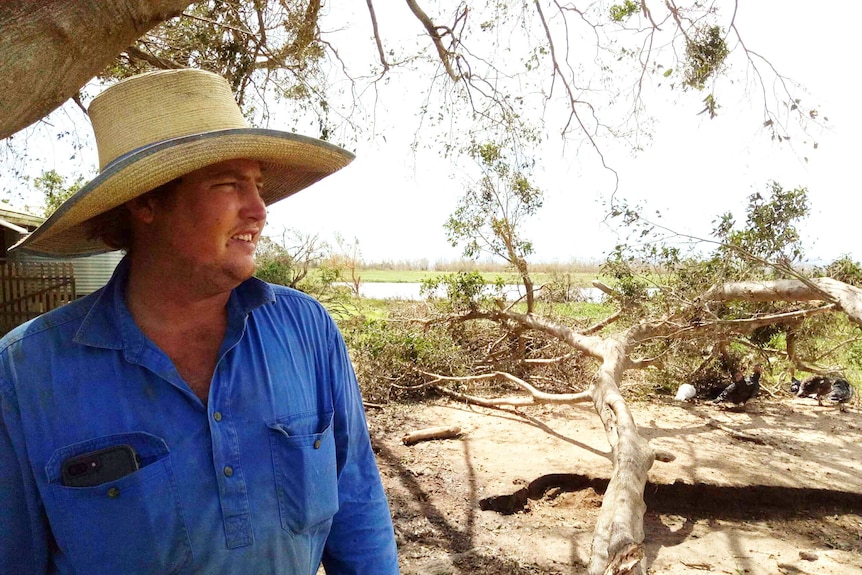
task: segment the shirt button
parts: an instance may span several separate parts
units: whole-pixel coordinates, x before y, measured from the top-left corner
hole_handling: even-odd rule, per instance
[[[319,440],[315,440],[313,445],[314,449],[319,449],[321,445],[321,441],[318,439]]]
[[[233,471],[232,467],[228,466],[226,466],[223,471],[225,476],[227,477],[231,477],[233,475]]]
[[[110,498],[115,498],[119,496],[120,492],[118,488],[115,487],[111,487],[107,492],[107,496]]]
[[[220,422],[222,419],[222,414],[218,411],[217,411],[213,413],[213,418],[216,422]]]

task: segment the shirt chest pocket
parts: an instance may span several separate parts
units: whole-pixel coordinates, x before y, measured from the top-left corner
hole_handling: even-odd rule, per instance
[[[334,434],[332,427],[332,412],[319,413],[315,412],[295,415],[268,424],[278,502],[282,528],[289,532],[297,534],[303,533],[315,527],[327,525],[338,509],[337,468]]]
[[[46,467],[51,497],[46,499],[46,509],[57,544],[66,554],[78,572],[94,575],[161,575],[185,573],[191,558],[191,548],[185,522],[177,495],[176,483],[166,443],[158,437],[142,432],[134,432],[101,437],[56,450]],[[62,485],[62,464],[67,458],[122,444],[132,446],[141,458],[141,468],[114,481],[91,487],[69,487]]]

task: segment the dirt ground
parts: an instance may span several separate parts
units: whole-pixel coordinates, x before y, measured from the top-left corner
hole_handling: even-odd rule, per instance
[[[705,404],[685,404],[661,397],[629,404],[642,433],[654,447],[677,456],[671,463],[656,462],[651,469],[645,495],[648,508],[645,517],[646,564],[651,574],[676,575],[687,573],[768,574],[862,574],[862,411],[857,404],[843,413],[809,399],[757,398],[741,413]],[[491,574],[511,575],[586,574],[593,528],[611,469],[608,443],[601,423],[591,406],[540,406],[508,411],[486,409],[443,400],[419,405],[394,405],[368,411],[369,426],[392,508],[403,575]],[[456,439],[427,441],[410,446],[402,445],[401,437],[412,430],[445,425],[459,425],[463,433]],[[482,509],[488,497],[510,513]],[[742,431],[761,443],[732,437],[733,430]]]

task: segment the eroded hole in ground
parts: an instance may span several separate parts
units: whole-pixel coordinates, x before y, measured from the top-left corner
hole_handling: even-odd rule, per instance
[[[691,518],[706,517],[722,519],[761,519],[805,512],[811,515],[845,513],[862,514],[862,494],[824,489],[759,485],[745,486],[721,486],[698,483],[692,484],[677,482],[670,484],[659,484],[648,482],[645,487],[644,500],[650,512],[680,514]],[[512,493],[492,496],[480,500],[479,505],[481,510],[492,510],[505,515],[525,511],[530,500],[540,500],[547,495],[591,489],[600,494],[604,494],[609,480],[577,474],[550,474],[541,476]]]

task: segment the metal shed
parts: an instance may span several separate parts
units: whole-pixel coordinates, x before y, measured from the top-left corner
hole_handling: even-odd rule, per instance
[[[76,296],[81,297],[89,294],[103,286],[107,283],[123,256],[122,252],[117,251],[77,258],[49,258],[23,254],[15,254],[7,255],[7,250],[21,239],[22,235],[31,232],[43,222],[44,218],[10,210],[0,209],[0,226],[3,236],[3,248],[0,264],[11,263],[60,263],[71,264],[74,270]]]

